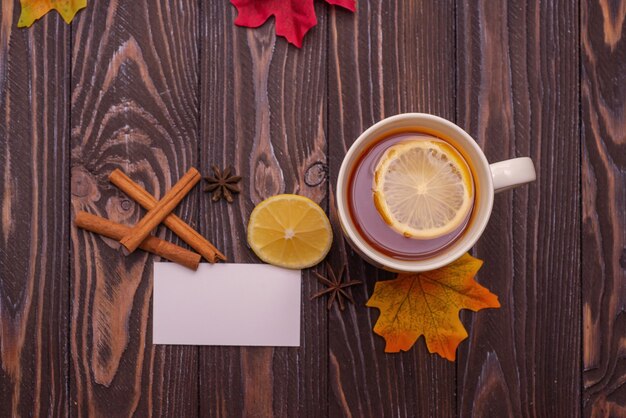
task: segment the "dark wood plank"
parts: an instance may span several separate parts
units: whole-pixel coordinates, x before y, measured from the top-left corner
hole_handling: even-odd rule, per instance
[[[108,182],[108,174],[119,167],[158,199],[190,168],[198,163],[198,5],[195,1],[176,4],[166,1],[93,1],[73,23],[71,120],[72,128],[72,211],[85,210],[124,224],[133,225],[146,212]],[[72,227],[71,290],[72,315],[70,340],[71,356],[71,411],[74,416],[150,416],[154,415],[190,417],[197,415],[197,349],[193,347],[153,346],[151,329],[152,263],[156,258],[139,251],[125,258],[118,243]],[[175,211],[183,219],[194,223],[200,191],[197,187]],[[157,231],[158,236],[180,244],[180,240],[162,226]]]
[[[332,9],[329,24],[329,129],[328,134],[332,193],[343,156],[348,148],[361,132],[384,117],[404,112],[427,112],[454,120],[455,102],[454,1],[444,1],[435,3],[391,0],[374,0],[369,2],[358,2],[356,16],[338,9]],[[455,364],[428,353],[422,338],[408,352],[397,354],[384,354],[384,340],[371,331],[380,313],[375,309],[367,309],[364,304],[373,291],[375,281],[392,277],[366,263],[342,240],[336,212],[331,201],[331,216],[337,235],[331,255],[334,266],[347,263],[350,278],[364,280],[364,285],[351,288],[357,304],[342,312],[333,308],[329,317],[329,376],[331,388],[329,416],[411,417],[418,416],[453,416],[455,412]]]
[[[499,296],[503,308],[462,315],[470,335],[469,341],[461,345],[458,367],[458,407],[460,416],[528,416],[579,417],[581,346],[580,315],[580,154],[578,100],[578,9],[576,3],[569,1],[494,2],[483,0],[463,0],[457,4],[458,123],[477,139],[491,162],[519,156],[530,156],[535,162],[538,178],[534,184],[496,196],[491,221],[473,253],[485,261],[477,279]]]
[[[581,2],[581,39],[582,59],[581,85],[583,152],[583,263],[582,267],[583,287],[583,387],[583,404],[585,416],[602,417],[626,416],[626,183],[626,25],[624,20],[626,9],[625,3],[602,0],[597,2]]]
[[[57,15],[45,16],[31,29],[17,29],[20,8],[18,2],[4,1],[0,10],[0,366],[0,417],[67,415],[68,409],[68,373],[67,369],[69,222],[69,87],[66,81],[70,63],[70,30]]]
[[[231,262],[259,262],[246,245],[246,226],[253,207],[263,199],[279,193],[295,193],[310,197],[324,206],[327,192],[325,119],[326,91],[326,3],[316,2],[318,25],[307,34],[302,50],[288,45],[284,38],[275,37],[273,20],[256,30],[234,27],[236,11],[228,2],[207,2],[202,5],[201,93],[202,171],[209,172],[211,165],[225,166],[232,165],[238,174],[243,175],[242,192],[232,206],[224,202],[212,202],[208,195],[201,199],[201,231],[223,250]],[[317,417],[326,416],[327,384],[326,312],[321,301],[309,301],[309,295],[318,290],[318,284],[309,270],[303,273],[302,304],[302,335],[300,348],[252,348],[200,347],[200,403],[202,416],[252,416]]]

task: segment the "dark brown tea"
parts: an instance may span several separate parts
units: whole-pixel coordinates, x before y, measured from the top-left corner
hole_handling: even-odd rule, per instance
[[[377,141],[360,156],[353,168],[349,178],[347,194],[350,214],[359,233],[373,248],[386,255],[400,260],[422,260],[430,257],[454,243],[463,233],[471,220],[475,197],[472,193],[471,208],[460,224],[450,232],[436,238],[424,239],[409,238],[393,229],[385,220],[377,208],[373,197],[374,177],[376,168],[381,158],[390,147],[397,144],[412,141],[431,141],[444,142],[449,146],[458,151],[454,145],[448,141],[428,133],[404,131],[384,137]],[[471,166],[464,161],[471,174]]]

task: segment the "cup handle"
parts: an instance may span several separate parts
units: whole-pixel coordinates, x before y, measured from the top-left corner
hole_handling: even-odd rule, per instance
[[[498,162],[490,165],[493,180],[494,192],[497,193],[514,188],[521,185],[532,182],[536,180],[536,174],[533,162],[529,157],[521,157]]]

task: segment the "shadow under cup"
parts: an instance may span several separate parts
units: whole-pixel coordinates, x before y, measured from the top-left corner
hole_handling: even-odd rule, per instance
[[[377,123],[362,133],[349,149],[343,161],[339,172],[337,186],[337,203],[340,222],[345,236],[351,245],[365,260],[378,267],[393,271],[406,272],[417,272],[433,270],[444,266],[456,260],[471,248],[483,232],[491,213],[494,195],[494,189],[490,167],[480,147],[464,130],[443,118],[427,114],[410,113],[390,117]],[[463,233],[450,245],[426,258],[415,260],[405,260],[392,257],[377,250],[360,234],[351,216],[348,194],[350,189],[348,185],[354,165],[358,163],[362,155],[376,142],[392,134],[397,134],[402,132],[421,132],[436,136],[448,142],[460,152],[470,167],[473,175],[475,188],[475,199],[471,217]]]

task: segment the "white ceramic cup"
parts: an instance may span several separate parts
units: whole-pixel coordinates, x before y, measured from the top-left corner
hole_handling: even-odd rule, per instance
[[[537,178],[532,160],[526,157],[512,159],[490,164],[474,139],[462,129],[448,120],[433,115],[420,113],[407,113],[393,116],[378,122],[362,133],[349,149],[342,163],[338,177],[336,193],[339,218],[344,234],[354,249],[367,261],[374,265],[388,270],[402,272],[419,272],[433,270],[449,264],[459,258],[473,246],[482,234],[490,217],[495,193],[506,190],[534,181]],[[365,150],[378,140],[393,132],[400,132],[404,130],[408,132],[421,130],[439,132],[442,137],[451,139],[472,166],[475,183],[479,185],[476,191],[476,200],[471,221],[462,235],[450,246],[425,259],[412,261],[393,258],[373,248],[358,232],[349,211],[347,195],[349,178],[354,165]]]

